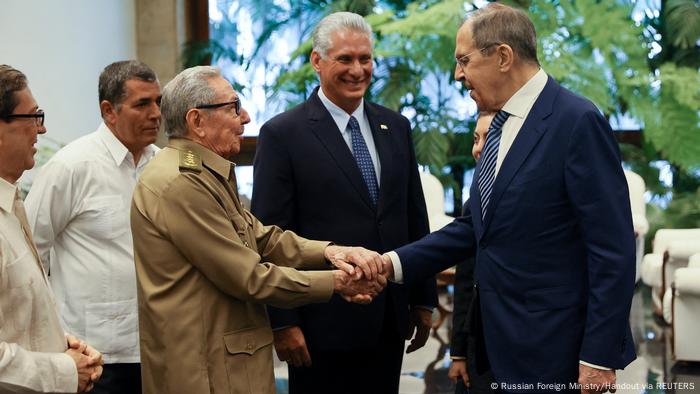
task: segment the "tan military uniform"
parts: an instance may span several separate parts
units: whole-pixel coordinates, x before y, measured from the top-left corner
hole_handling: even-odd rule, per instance
[[[291,268],[319,269],[328,268],[322,254],[328,242],[310,241],[273,226],[264,226],[239,204],[232,163],[200,145],[185,139],[171,139],[169,146],[161,151],[147,166],[135,190],[131,214],[137,276],[143,393],[274,393],[272,335],[264,304],[289,308],[308,303],[327,301],[333,292],[331,271],[299,272]]]

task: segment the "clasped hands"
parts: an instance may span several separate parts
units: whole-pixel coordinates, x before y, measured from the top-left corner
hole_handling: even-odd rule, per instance
[[[387,279],[382,258],[379,253],[360,247],[349,247],[330,245],[324,251],[325,258],[338,269],[333,272],[334,291],[343,297],[346,301],[364,304],[370,303],[387,285]]]
[[[68,349],[64,352],[72,358],[76,365],[78,376],[78,381],[77,392],[79,393],[91,391],[94,387],[94,383],[98,381],[102,374],[104,362],[101,353],[86,343],[81,341],[77,337],[67,334],[66,338]]]

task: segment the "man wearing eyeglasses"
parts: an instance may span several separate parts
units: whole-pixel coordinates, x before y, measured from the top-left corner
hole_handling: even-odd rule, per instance
[[[387,283],[377,269],[382,264],[379,254],[365,249],[335,246],[325,242],[308,240],[273,226],[265,226],[240,205],[233,163],[227,159],[239,152],[244,126],[251,121],[246,110],[241,108],[239,96],[215,68],[199,66],[184,70],[164,87],[162,104],[164,128],[170,143],[148,165],[136,186],[131,213],[138,283],[144,394],[177,393],[273,393],[275,389],[272,356],[272,334],[265,310],[265,304],[281,307],[294,307],[307,303],[328,301],[334,291],[350,301],[368,303]],[[342,269],[330,271],[298,271],[294,268],[324,270],[332,267],[327,261]],[[361,272],[368,280],[355,281],[352,276]]]
[[[470,16],[457,33],[455,79],[462,81],[480,110],[496,111],[476,168],[467,213],[439,231],[385,255],[387,273],[395,268],[395,279],[409,284],[475,253],[474,294],[470,311],[469,330],[474,335],[484,334],[474,347],[476,370],[480,373],[490,368],[501,392],[580,392],[584,394],[615,391],[616,369],[622,369],[635,359],[635,346],[628,321],[635,282],[635,245],[627,184],[620,162],[619,149],[608,122],[594,104],[559,85],[539,67],[535,27],[525,12],[493,2]]]
[[[156,75],[146,64],[136,61],[119,61],[106,66],[99,78],[99,106],[103,120],[96,131],[72,142],[57,152],[40,171],[27,197],[27,209],[41,258],[49,275],[63,322],[69,331],[83,337],[103,352],[105,361],[103,378],[95,387],[95,393],[141,393],[136,288],[132,242],[129,224],[129,207],[136,180],[158,149],[154,146],[160,123],[160,88]]]
[[[340,244],[357,245],[383,252],[420,238],[429,231],[427,214],[408,120],[394,111],[363,99],[372,79],[373,62],[372,31],[368,23],[360,15],[339,11],[324,18],[314,30],[311,65],[319,76],[320,85],[306,102],[268,121],[261,129],[255,158],[252,210],[265,224],[275,224],[309,238],[329,239]],[[437,303],[435,279],[428,278],[409,287],[393,284],[368,306],[351,305],[337,296],[327,305],[311,305],[291,310],[270,309],[270,316],[275,332],[275,345],[278,356],[289,365],[289,389],[291,394],[330,393],[398,393],[404,347],[409,339],[407,352],[415,351],[425,344],[431,328],[431,310]],[[347,374],[363,378],[348,380]]]
[[[91,389],[93,383],[100,379],[102,359],[101,354],[91,347],[71,336],[65,336],[48,283],[37,252],[17,185],[17,181],[25,170],[31,169],[34,165],[35,144],[38,134],[45,134],[44,113],[40,110],[27,84],[27,78],[23,73],[7,65],[0,65],[0,393],[37,392],[81,392]]]

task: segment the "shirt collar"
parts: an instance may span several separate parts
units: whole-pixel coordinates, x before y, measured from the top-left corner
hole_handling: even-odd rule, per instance
[[[322,88],[319,86],[318,94],[319,98],[332,117],[341,132],[345,132],[351,115],[331,101],[324,93]],[[364,118],[364,100],[363,98],[358,106],[352,114],[359,122]]]
[[[121,166],[123,162],[130,153],[126,147],[102,121],[98,129],[98,133],[109,153],[117,166]],[[144,150],[139,161],[139,165],[146,163],[152,158],[156,151],[155,147],[150,143]]]
[[[230,179],[232,170],[235,165],[234,163],[220,156],[197,142],[184,138],[173,138],[175,137],[169,139],[169,146],[180,151],[190,151],[196,155],[199,156],[205,166],[211,169],[219,175],[228,180]]]
[[[0,178],[0,209],[1,209],[7,212],[12,212],[15,196],[17,192],[17,184],[12,184],[7,181],[3,178]]]
[[[525,83],[505,104],[502,109],[503,110],[513,116],[521,118],[525,118],[525,117],[540,94],[544,89],[548,78],[546,73],[540,68],[538,72]]]

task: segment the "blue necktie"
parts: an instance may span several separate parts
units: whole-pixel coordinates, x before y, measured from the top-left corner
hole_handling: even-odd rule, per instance
[[[360,170],[365,183],[368,189],[371,202],[375,206],[377,205],[379,190],[372,159],[364,139],[361,133],[358,121],[351,115],[348,124],[349,129],[350,127],[352,146],[352,152],[355,159]]]
[[[479,172],[478,185],[481,197],[482,219],[485,218],[492,191],[493,186],[495,179],[495,171],[502,130],[503,125],[509,116],[507,112],[500,110],[494,117],[489,127],[486,143],[480,158],[479,163],[480,168]]]

